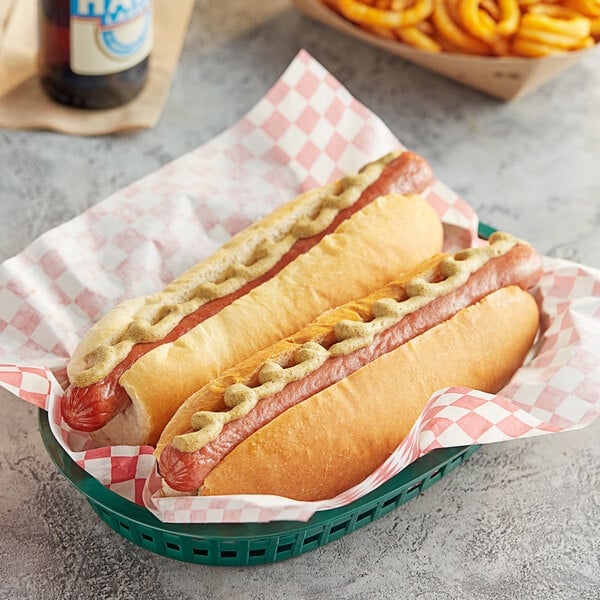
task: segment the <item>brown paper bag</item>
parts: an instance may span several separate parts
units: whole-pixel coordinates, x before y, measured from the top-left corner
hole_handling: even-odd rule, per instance
[[[190,0],[154,0],[154,47],[151,55],[148,80],[140,95],[130,102],[120,107],[104,110],[83,110],[61,105],[48,98],[42,88],[37,75],[37,0],[0,0],[0,127],[17,129],[32,128],[49,129],[71,134],[88,135],[98,135],[127,130],[155,126],[162,111],[183,44],[194,2]]]

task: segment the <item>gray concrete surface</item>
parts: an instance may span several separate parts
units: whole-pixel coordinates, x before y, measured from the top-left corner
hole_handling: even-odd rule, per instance
[[[600,267],[600,160],[600,56],[597,52],[532,95],[513,103],[502,103],[316,25],[287,6],[284,0],[211,2],[198,1],[165,113],[155,129],[124,135],[84,139],[45,132],[0,131],[0,261],[17,253],[42,232],[72,217],[114,191],[207,140],[237,120],[262,96],[301,47],[305,47],[349,88],[352,93],[383,118],[405,145],[427,157],[440,177],[475,206],[484,221],[528,239],[544,252]],[[203,598],[256,600],[266,598],[381,598],[458,599],[600,598],[600,421],[582,431],[482,448],[465,464],[419,497],[374,523],[323,548],[287,562],[252,568],[214,568],[188,565],[155,555],[131,544],[101,523],[86,502],[57,472],[42,448],[34,409],[0,389],[0,599],[143,598]]]

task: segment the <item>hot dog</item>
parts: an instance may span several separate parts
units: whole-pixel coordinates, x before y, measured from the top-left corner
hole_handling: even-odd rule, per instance
[[[397,281],[362,299],[329,311],[301,331],[246,360],[203,387],[182,405],[163,432],[156,449],[161,475],[172,490],[210,495],[246,493],[276,494],[304,501],[330,498],[361,481],[388,457],[408,432],[434,390],[455,385],[496,393],[504,386],[523,361],[536,335],[539,317],[536,302],[526,290],[538,281],[542,272],[541,258],[530,246],[507,234],[495,233],[486,247],[433,257]]]
[[[74,429],[94,432],[100,443],[125,444],[153,444],[180,403],[212,377],[255,352],[298,330],[321,312],[372,291],[391,279],[392,273],[409,268],[442,248],[442,225],[431,207],[414,193],[424,191],[432,181],[432,171],[424,159],[410,152],[395,152],[365,166],[360,173],[302,195],[235,236],[207,260],[200,263],[157,294],[124,302],[102,318],[81,341],[68,364],[69,386],[62,405],[63,418]]]

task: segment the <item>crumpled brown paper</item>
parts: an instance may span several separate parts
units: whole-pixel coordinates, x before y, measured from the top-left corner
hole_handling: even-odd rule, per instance
[[[154,47],[151,55],[148,80],[143,90],[134,100],[120,107],[104,110],[83,110],[61,105],[48,98],[44,92],[37,76],[37,0],[0,0],[0,127],[18,129],[49,129],[65,133],[84,135],[99,135],[134,129],[155,126],[163,109],[184,41],[190,17],[194,4],[193,0],[154,0]]]

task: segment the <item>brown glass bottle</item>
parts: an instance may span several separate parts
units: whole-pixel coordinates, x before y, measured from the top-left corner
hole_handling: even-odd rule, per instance
[[[122,105],[135,97],[143,88],[147,78],[152,31],[150,0],[136,0],[123,3],[87,0],[39,0],[39,52],[38,56],[40,80],[45,91],[58,102],[76,107],[90,109],[104,109]]]

